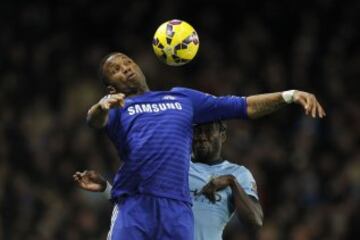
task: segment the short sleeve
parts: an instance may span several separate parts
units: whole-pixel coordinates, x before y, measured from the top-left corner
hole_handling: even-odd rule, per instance
[[[247,119],[247,105],[245,97],[235,96],[227,96],[217,97],[213,95],[202,92],[196,90],[185,88],[173,88],[172,91],[179,92],[186,95],[190,100],[192,104],[194,110],[194,114],[193,123],[197,124],[216,121],[223,120],[239,118],[243,119]]]
[[[241,167],[240,171],[236,171],[238,172],[234,175],[239,183],[247,195],[248,195],[252,196],[258,200],[259,200],[257,189],[256,181],[251,173],[247,168],[243,167]]]

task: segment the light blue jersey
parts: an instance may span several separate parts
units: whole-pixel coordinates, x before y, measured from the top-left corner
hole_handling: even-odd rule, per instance
[[[211,165],[200,163],[190,163],[189,182],[193,203],[193,211],[195,223],[195,240],[221,240],[223,229],[233,213],[234,209],[231,203],[231,196],[232,192],[229,186],[221,191],[217,191],[217,199],[216,203],[211,203],[204,195],[198,194],[201,190],[213,177],[230,174],[236,177],[237,180],[247,194],[258,199],[255,181],[250,171],[245,167],[231,163],[227,161],[222,162],[217,164]]]

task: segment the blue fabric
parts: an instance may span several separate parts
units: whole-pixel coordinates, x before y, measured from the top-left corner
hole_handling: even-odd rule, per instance
[[[135,195],[124,199],[122,203],[117,203],[114,208],[112,220],[112,225],[108,236],[108,240],[119,240],[123,239],[130,240],[192,240],[194,233],[194,225],[191,205],[185,202],[171,199],[155,197],[148,195]]]
[[[191,163],[189,175],[190,186],[190,190],[192,194],[193,204],[193,211],[195,222],[195,240],[217,240],[221,239],[222,233],[225,226],[234,210],[232,203],[232,190],[228,187],[216,193],[217,199],[215,203],[210,202],[204,195],[199,194],[201,190],[213,177],[225,175],[231,175],[235,176],[237,180],[246,193],[254,198],[258,199],[255,181],[250,171],[243,166],[242,166],[225,161],[215,165],[209,165],[201,163]]]
[[[191,202],[188,180],[189,164],[190,162],[193,124],[235,118],[246,118],[246,100],[242,97],[217,97],[194,90],[183,88],[175,88],[169,91],[154,92],[150,91],[138,96],[126,98],[124,108],[115,108],[110,110],[106,131],[109,137],[114,144],[123,163],[122,167],[118,170],[113,181],[112,199],[116,199],[137,194],[146,194]]]

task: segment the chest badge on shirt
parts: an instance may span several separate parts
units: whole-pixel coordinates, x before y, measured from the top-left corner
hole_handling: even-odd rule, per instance
[[[176,97],[171,95],[167,95],[162,98],[164,100],[175,100],[176,98]]]

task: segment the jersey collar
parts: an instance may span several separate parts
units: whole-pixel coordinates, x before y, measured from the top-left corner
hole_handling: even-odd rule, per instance
[[[202,164],[211,166],[221,164],[227,160],[224,159],[220,159],[212,162],[206,163],[201,162],[197,162],[196,159],[192,159],[193,162],[196,163],[200,163]]]

